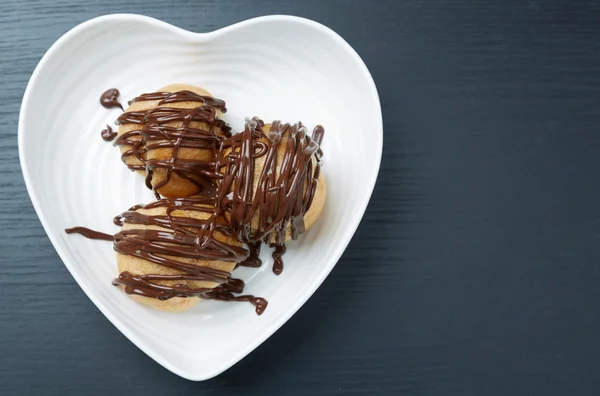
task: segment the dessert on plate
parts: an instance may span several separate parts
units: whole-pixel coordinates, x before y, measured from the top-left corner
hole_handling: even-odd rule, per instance
[[[323,127],[317,125],[310,135],[303,123],[288,124],[277,120],[266,124],[258,117],[246,119],[244,131],[233,134],[223,118],[226,109],[224,101],[213,97],[207,90],[190,85],[176,84],[164,87],[153,93],[142,94],[129,102],[129,107],[116,119],[120,129],[115,133],[109,125],[102,133],[102,138],[120,147],[123,162],[132,170],[144,174],[147,187],[155,191],[155,202],[137,205],[117,216],[113,222],[122,228],[112,236],[82,227],[67,228],[66,233],[79,233],[89,238],[113,241],[119,273],[112,283],[120,287],[136,301],[161,310],[178,311],[190,308],[203,299],[230,301],[247,301],[253,304],[259,316],[267,308],[267,301],[263,298],[242,294],[245,282],[232,276],[238,266],[258,267],[262,264],[258,256],[263,243],[273,247],[274,274],[282,273],[285,242],[295,239],[314,224],[323,209],[326,195],[326,181],[321,169]],[[107,108],[120,106],[118,89],[110,89],[103,94],[100,103]]]

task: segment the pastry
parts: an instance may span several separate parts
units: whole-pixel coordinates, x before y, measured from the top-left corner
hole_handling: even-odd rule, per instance
[[[222,175],[218,182],[217,209],[223,212],[231,224],[232,231],[240,241],[250,244],[252,249],[252,257],[245,263],[255,267],[260,241],[265,242],[275,247],[273,272],[280,274],[284,266],[280,256],[285,252],[285,242],[294,239],[311,227],[319,216],[324,206],[326,191],[325,178],[320,170],[322,153],[320,146],[324,131],[320,125],[315,128],[311,137],[301,122],[293,125],[275,121],[271,124],[264,124],[259,118],[247,119],[244,131],[222,141],[217,161],[217,167]]]
[[[246,258],[248,253],[236,239],[226,233],[230,228],[225,219],[213,217],[213,205],[206,198],[194,198],[173,200],[163,199],[147,205],[134,207],[116,218],[115,223],[122,226],[121,231],[114,236],[114,248],[117,253],[117,261],[120,274],[114,283],[124,286],[125,291],[138,301],[162,310],[179,311],[189,308],[198,302],[199,298],[218,299],[220,293],[233,291],[241,292],[243,288],[241,281],[232,279],[231,273],[237,263]]]
[[[175,84],[161,88],[158,92],[141,95],[129,102],[129,107],[117,120],[119,125],[118,136],[114,143],[121,148],[122,159],[129,168],[146,175],[146,185],[162,196],[171,198],[186,197],[213,189],[216,177],[213,164],[220,138],[229,136],[230,127],[220,118],[226,111],[225,102],[214,98],[207,90],[189,85]]]
[[[121,148],[123,160],[130,169],[146,174],[146,184],[157,193],[157,201],[144,205],[136,205],[114,219],[122,229],[113,236],[81,227],[67,229],[66,233],[79,233],[89,238],[113,241],[119,273],[113,284],[120,287],[136,301],[160,310],[181,311],[192,307],[201,299],[251,302],[259,315],[265,310],[268,301],[251,295],[239,295],[244,289],[244,282],[231,276],[237,266],[256,267],[262,265],[258,255],[263,242],[275,248],[273,272],[278,275],[282,272],[286,242],[295,239],[313,225],[323,210],[326,194],[326,182],[321,170],[323,127],[317,126],[310,135],[300,122],[292,125],[278,121],[266,124],[258,118],[246,119],[245,130],[232,136],[227,125],[219,118],[226,111],[224,102],[214,98],[205,90],[187,85],[172,85],[162,88],[159,92],[142,95],[129,102],[129,109],[118,118],[119,128],[116,144]],[[108,108],[118,106],[118,90],[112,89],[104,93],[101,103]],[[115,134],[109,126],[101,134],[104,140],[111,140]]]
[[[263,312],[267,304],[266,300],[249,295],[235,296],[231,293],[242,293],[244,282],[230,276],[237,263],[249,256],[242,244],[228,234],[229,226],[225,219],[214,216],[213,205],[208,198],[190,198],[185,199],[162,199],[146,205],[136,205],[115,218],[114,222],[122,228],[113,236],[92,231],[82,227],[68,229],[66,233],[79,233],[89,238],[111,240],[117,255],[117,262],[120,275],[112,282],[116,286],[121,286],[134,300],[160,310],[181,311],[193,307],[201,299],[209,299],[231,301],[248,301],[255,305],[258,315]]]

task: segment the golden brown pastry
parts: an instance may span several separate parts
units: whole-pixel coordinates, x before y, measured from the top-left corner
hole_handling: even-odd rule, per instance
[[[120,276],[115,280],[116,284],[123,285],[127,293],[140,302],[161,310],[180,311],[193,307],[201,298],[215,298],[212,292],[217,286],[222,292],[233,291],[236,287],[231,278],[231,273],[237,264],[247,256],[247,252],[236,239],[221,232],[227,225],[221,221],[213,218],[213,206],[205,204],[202,199],[175,200],[164,199],[142,207],[135,207],[119,216],[116,220],[122,227],[121,231],[114,236],[114,243]]]
[[[115,145],[120,146],[123,161],[132,169],[146,175],[146,184],[161,195],[170,198],[187,197],[214,189],[216,176],[213,165],[220,138],[229,136],[227,124],[220,118],[226,110],[224,101],[215,98],[205,89],[183,84],[175,84],[163,87],[157,92],[142,95],[132,100],[128,108],[118,119],[119,126],[118,135]]]
[[[276,247],[274,271],[278,275],[284,267],[280,257],[285,251],[285,242],[294,239],[313,225],[323,209],[326,195],[326,179],[320,171],[321,150],[319,146],[323,135],[323,129],[319,126],[314,129],[312,137],[308,135],[305,127],[300,123],[292,125],[276,121],[266,125],[258,118],[247,120],[245,131],[224,140],[217,162],[222,176],[218,185],[217,208],[224,213],[230,223],[235,236],[255,248],[252,244],[266,242]],[[256,266],[257,255],[253,249],[250,266]]]
[[[308,206],[308,210],[303,211],[304,232],[313,226],[323,210],[326,198],[326,180],[324,174],[319,171],[316,180],[316,188],[312,199],[312,203]],[[276,173],[277,177],[281,177],[281,166],[286,154],[286,146],[292,130],[293,126],[290,125],[286,131],[282,134],[282,139],[280,143],[277,147],[277,162]],[[315,152],[311,160],[312,173],[313,177],[320,160],[320,154]],[[261,160],[257,159],[257,165],[255,168],[255,175],[254,180],[258,179],[257,174],[260,168],[264,166],[264,156]],[[291,221],[286,230],[286,241],[292,240],[293,233],[291,229]],[[304,194],[307,194],[308,187],[312,181],[307,177],[302,190]],[[267,135],[270,132],[271,124],[267,124],[262,128]]]

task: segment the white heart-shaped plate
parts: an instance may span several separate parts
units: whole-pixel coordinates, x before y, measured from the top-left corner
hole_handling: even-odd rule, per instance
[[[31,77],[23,99],[19,122],[19,152],[24,177],[33,205],[53,245],[76,281],[105,316],[126,336],[153,359],[176,374],[192,380],[204,380],[223,372],[257,347],[289,319],[315,291],[331,271],[351,239],[365,211],[378,174],[382,150],[382,116],[375,84],[366,66],[354,50],[337,33],[311,20],[288,16],[269,16],[252,19],[206,34],[193,33],[145,16],[121,14],[98,17],[76,26],[57,41],[43,57]],[[264,249],[262,269],[237,269],[234,275],[246,281],[246,292],[265,297],[270,303],[264,314],[258,317],[249,303],[202,302],[193,309],[179,314],[157,311],[132,301],[121,289],[110,285],[117,272],[113,244],[65,234],[65,227],[84,226],[113,234],[117,230],[111,219],[134,204],[153,201],[152,193],[145,188],[142,177],[125,169],[118,149],[100,139],[100,131],[118,117],[120,111],[101,108],[98,96],[112,86],[121,90],[121,102],[171,83],[185,83],[204,87],[227,102],[226,119],[236,131],[242,130],[245,117],[258,116],[269,122],[277,118],[289,122],[301,121],[310,128],[319,123],[326,129],[323,145],[327,188],[326,208],[315,225],[297,241],[288,244],[283,274],[273,275],[271,253]]]

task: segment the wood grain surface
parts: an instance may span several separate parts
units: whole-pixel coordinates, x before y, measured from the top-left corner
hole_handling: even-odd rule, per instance
[[[0,395],[339,395],[596,395],[600,386],[600,213],[600,5],[598,1],[417,0],[391,1],[173,1],[157,0],[134,1],[2,0],[0,10]],[[370,206],[349,248],[322,287],[283,328],[239,364],[213,380],[196,384],[182,379],[159,366],[121,335],[87,298],[62,264],[40,225],[24,187],[17,154],[18,109],[28,80],[39,59],[58,37],[77,24],[95,16],[118,12],[142,13],[197,32],[210,31],[257,15],[292,14],[315,19],[340,33],[364,59],[378,85],[384,116],[384,152],[380,175]]]

